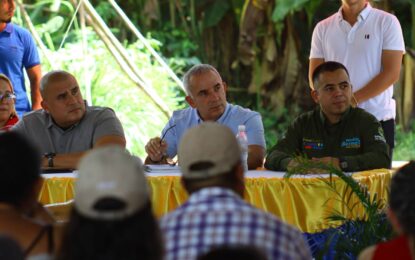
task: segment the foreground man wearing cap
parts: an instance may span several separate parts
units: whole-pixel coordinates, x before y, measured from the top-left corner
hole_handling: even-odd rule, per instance
[[[258,167],[262,167],[265,154],[265,144],[263,124],[259,113],[234,105],[228,104],[226,100],[226,92],[227,86],[216,69],[212,66],[207,64],[200,64],[192,67],[185,75],[183,79],[183,83],[187,93],[186,100],[190,107],[182,110],[175,111],[162,132],[162,138],[158,137],[152,139],[146,144],[145,148],[148,155],[145,162],[148,164],[163,164],[167,163],[168,159],[176,156],[177,152],[177,147],[184,133],[190,128],[200,124],[205,121],[215,121],[228,127],[233,131],[235,136],[238,131],[238,125],[245,125],[248,139],[248,169],[255,169]]]
[[[190,195],[189,200],[177,209],[162,218],[160,224],[164,237],[166,252],[166,259],[193,259],[215,247],[227,245],[247,245],[254,246],[267,255],[268,259],[311,259],[310,252],[300,232],[270,214],[257,209],[243,201],[244,185],[244,178],[243,167],[240,160],[240,150],[234,134],[229,128],[214,122],[206,122],[189,130],[183,137],[178,150],[179,163],[182,171],[182,182],[185,188]]]
[[[136,259],[161,260],[163,253],[161,236],[157,221],[152,212],[149,189],[141,160],[128,154],[123,148],[114,146],[108,146],[95,149],[84,157],[80,163],[78,179],[75,188],[75,194],[74,207],[64,235],[62,246],[57,258],[61,260],[86,259]]]
[[[314,110],[298,117],[288,128],[285,135],[271,150],[266,159],[265,165],[267,169],[283,171],[299,164],[294,156],[305,156],[312,160],[328,164],[348,172],[382,168],[388,168],[391,162],[387,146],[380,123],[370,114],[362,109],[351,107],[352,90],[347,69],[339,62],[326,62],[319,65],[313,73],[314,89],[311,93],[314,101],[320,105]]]
[[[53,167],[76,168],[81,157],[90,149],[106,145],[118,145],[124,148],[126,143],[122,126],[112,109],[103,107],[99,107],[87,106],[82,97],[78,83],[74,76],[65,71],[51,71],[44,76],[41,81],[41,93],[43,100],[41,104],[44,109],[31,112],[23,117],[13,129],[25,135],[36,144],[44,156],[42,163],[42,167]]]

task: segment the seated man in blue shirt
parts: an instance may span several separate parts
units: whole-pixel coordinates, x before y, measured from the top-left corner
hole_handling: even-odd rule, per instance
[[[269,259],[311,259],[310,251],[300,231],[291,226],[286,224],[271,214],[258,209],[244,201],[243,197],[245,188],[243,167],[241,161],[241,151],[238,146],[234,133],[224,126],[213,122],[205,122],[191,129],[184,134],[178,150],[179,163],[182,171],[181,181],[190,198],[183,204],[170,213],[163,216],[160,221],[160,226],[165,242],[165,260],[182,259],[195,259],[214,248],[229,246],[252,246]]]
[[[259,113],[234,105],[228,104],[226,100],[226,92],[227,86],[216,69],[212,66],[207,64],[200,64],[192,67],[184,76],[183,83],[187,93],[186,100],[190,107],[182,110],[175,111],[162,132],[163,140],[159,137],[151,138],[145,147],[147,153],[146,164],[166,164],[169,159],[176,156],[178,145],[183,134],[190,128],[196,126],[205,121],[215,121],[230,128],[236,136],[238,129],[238,125],[245,125],[248,139],[248,169],[255,169],[262,166],[265,153],[265,146],[264,131],[261,117]]]

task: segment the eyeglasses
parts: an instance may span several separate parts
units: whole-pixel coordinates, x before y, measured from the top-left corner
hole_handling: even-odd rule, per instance
[[[14,100],[16,99],[16,95],[14,93],[6,92],[6,93],[2,95],[0,93],[0,102],[4,100],[9,101]]]
[[[161,144],[165,137],[168,131],[175,127],[177,125],[175,124],[173,125],[166,129],[166,130],[162,136],[160,140],[160,144]]]
[[[168,132],[177,125],[175,124],[173,125],[166,129],[166,130],[162,136],[160,140],[160,146],[165,137],[167,133]],[[177,160],[175,161],[172,159],[169,160],[169,157],[167,163],[169,164],[167,165],[174,166],[177,164]]]

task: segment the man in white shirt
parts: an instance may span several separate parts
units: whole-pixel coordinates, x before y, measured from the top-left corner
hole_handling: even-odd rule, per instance
[[[393,85],[399,78],[402,59],[405,49],[401,27],[397,18],[393,15],[374,8],[365,0],[342,0],[342,5],[338,12],[318,23],[314,30],[311,44],[309,74],[311,75],[316,67],[325,61],[336,61],[344,64],[349,71],[354,93],[353,103],[373,114],[381,123],[387,142],[391,149],[391,153],[394,146],[394,139],[396,107],[393,97]]]

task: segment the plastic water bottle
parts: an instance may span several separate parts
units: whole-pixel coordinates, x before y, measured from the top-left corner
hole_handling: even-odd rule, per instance
[[[238,133],[236,136],[237,139],[241,150],[241,161],[244,169],[244,173],[248,171],[248,165],[247,161],[248,157],[248,140],[245,128],[245,125],[239,125],[238,128]]]

